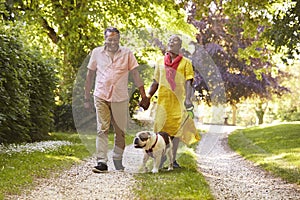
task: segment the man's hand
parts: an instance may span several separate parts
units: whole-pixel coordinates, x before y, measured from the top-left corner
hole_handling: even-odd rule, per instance
[[[84,108],[89,112],[94,112],[93,106],[92,105],[90,101],[85,101],[84,104]]]
[[[90,93],[92,85],[92,80],[94,80],[95,76],[95,71],[88,69],[86,76],[85,88],[84,99],[84,107],[87,111],[92,112],[94,112],[94,108],[91,103],[90,100]]]
[[[149,108],[150,104],[150,98],[149,97],[146,97],[142,98],[143,99],[139,102],[139,106],[143,108],[145,110],[147,110]]]

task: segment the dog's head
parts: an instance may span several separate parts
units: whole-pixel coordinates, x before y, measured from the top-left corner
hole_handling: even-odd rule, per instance
[[[146,145],[148,141],[151,136],[151,132],[147,131],[140,131],[142,132],[138,132],[135,137],[133,143],[135,148],[144,148]]]

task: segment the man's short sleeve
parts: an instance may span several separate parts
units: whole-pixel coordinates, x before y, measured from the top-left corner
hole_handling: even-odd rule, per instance
[[[96,53],[95,49],[94,49],[91,54],[90,57],[89,62],[87,66],[88,69],[95,71],[97,68],[96,57]]]
[[[129,51],[128,56],[128,69],[129,71],[137,67],[138,67],[138,63],[135,57],[131,51]]]

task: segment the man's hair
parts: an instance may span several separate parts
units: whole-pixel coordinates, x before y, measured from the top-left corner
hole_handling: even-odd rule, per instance
[[[105,39],[106,37],[106,33],[109,32],[114,32],[118,34],[119,36],[120,34],[120,33],[118,29],[114,27],[109,27],[105,29],[104,33]]]

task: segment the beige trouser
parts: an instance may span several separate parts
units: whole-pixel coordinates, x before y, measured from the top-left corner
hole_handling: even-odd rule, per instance
[[[97,97],[95,97],[95,103],[97,122],[97,127],[96,148],[96,152],[97,162],[107,163],[108,159],[107,152],[108,154],[108,134],[111,123],[115,132],[114,141],[113,156],[113,160],[122,160],[123,153],[125,148],[125,133],[127,125],[128,117],[128,101],[119,102],[113,103],[115,102],[108,102]]]

